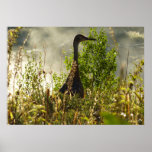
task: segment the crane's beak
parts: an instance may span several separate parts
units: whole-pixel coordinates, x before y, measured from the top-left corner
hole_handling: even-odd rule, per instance
[[[89,38],[85,37],[88,38],[85,40],[92,40],[96,41],[97,40],[93,38]]]
[[[83,37],[80,42],[88,40],[94,40],[95,42],[96,39],[83,36]]]

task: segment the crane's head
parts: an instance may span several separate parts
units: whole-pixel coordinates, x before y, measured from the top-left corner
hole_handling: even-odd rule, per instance
[[[75,36],[74,41],[78,43],[83,41],[90,40],[97,40],[93,38],[89,38],[84,36],[80,34],[79,34]]]

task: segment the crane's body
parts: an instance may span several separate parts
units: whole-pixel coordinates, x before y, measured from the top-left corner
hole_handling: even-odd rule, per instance
[[[82,98],[84,97],[84,92],[83,85],[82,85],[79,73],[78,60],[78,46],[80,42],[87,40],[96,40],[92,38],[88,38],[80,34],[79,34],[77,35],[76,35],[73,42],[74,52],[74,61],[73,61],[71,70],[68,77],[66,81],[62,87],[59,91],[62,93],[67,93],[72,95],[77,94]]]

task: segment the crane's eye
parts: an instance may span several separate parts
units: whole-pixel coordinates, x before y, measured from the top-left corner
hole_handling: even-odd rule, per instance
[[[83,40],[83,39],[82,35],[80,38],[79,36],[79,40]]]

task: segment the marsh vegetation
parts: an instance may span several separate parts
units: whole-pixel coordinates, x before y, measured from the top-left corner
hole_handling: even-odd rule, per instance
[[[45,70],[45,57],[47,56],[45,46],[43,51],[36,54],[31,50],[30,57],[24,47],[28,39],[29,34],[28,34],[17,51],[15,57],[12,56],[12,48],[20,37],[20,32],[23,28],[17,27],[8,30],[8,105],[8,124],[18,124],[31,125],[35,124],[46,125],[121,125],[119,124],[128,125],[133,125],[144,124],[144,86],[142,74],[144,69],[144,60],[140,60],[139,62],[134,64],[134,71],[128,72],[122,65],[117,76],[116,73],[118,69],[119,48],[113,34],[114,46],[111,46],[108,41],[105,31],[101,27],[100,32],[97,32],[96,28],[90,28],[89,36],[98,40],[95,42],[83,42],[81,50],[79,52],[79,67],[80,75],[84,88],[84,99],[76,95],[73,96],[59,93],[59,90],[65,81],[72,64],[73,58],[73,51],[70,55],[66,56],[66,50],[64,50],[65,54],[65,59],[64,63],[66,67],[67,72],[56,73],[51,71],[47,72]],[[27,59],[24,67],[22,61],[23,57]],[[13,69],[11,68],[11,60],[15,61]],[[47,81],[48,77],[50,81]],[[129,52],[128,57],[129,59]]]

